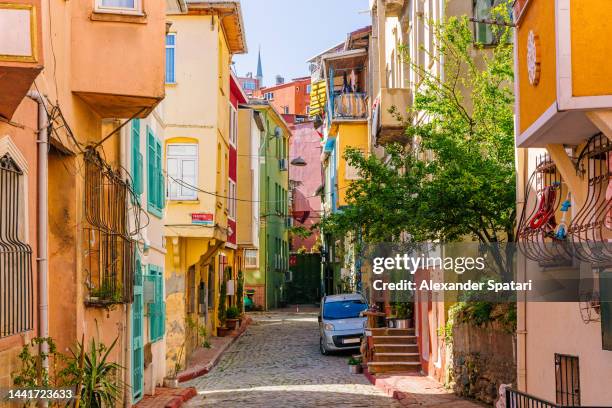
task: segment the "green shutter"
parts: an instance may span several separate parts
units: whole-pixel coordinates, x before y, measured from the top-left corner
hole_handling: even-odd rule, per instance
[[[160,218],[162,217],[162,208],[163,204],[160,198],[163,188],[160,179],[162,179],[161,168],[161,144],[156,138],[150,127],[147,127],[147,189],[148,187],[147,195],[148,211],[152,214]]]
[[[165,207],[165,190],[162,160],[163,158],[162,147],[160,141],[156,139],[156,170],[158,175],[157,186],[158,184],[157,195],[157,205],[160,210]]]
[[[142,194],[142,155],[140,152],[140,119],[135,119],[132,121],[131,144],[132,149],[131,162],[131,169],[133,185],[135,193],[138,195]]]
[[[150,273],[147,277],[148,280],[154,284],[155,301],[149,304],[149,322],[150,340],[153,342],[162,339],[165,333],[165,304],[163,294],[164,283],[163,270],[159,267],[151,265],[149,268]]]

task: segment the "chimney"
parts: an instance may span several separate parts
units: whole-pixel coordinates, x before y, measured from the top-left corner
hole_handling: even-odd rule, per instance
[[[281,75],[277,75],[276,78],[276,85],[279,85],[284,84],[284,79]]]

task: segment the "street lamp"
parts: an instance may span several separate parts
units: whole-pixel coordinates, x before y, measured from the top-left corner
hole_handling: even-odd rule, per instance
[[[300,156],[297,157],[291,161],[291,165],[298,167],[303,167],[307,165],[307,162]]]

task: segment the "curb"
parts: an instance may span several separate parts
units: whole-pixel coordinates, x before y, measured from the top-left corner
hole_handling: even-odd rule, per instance
[[[164,408],[178,408],[182,406],[184,402],[189,400],[197,395],[197,390],[193,387],[189,387],[179,391],[181,392],[165,404]]]
[[[228,348],[244,334],[251,323],[253,319],[249,318],[245,319],[244,323],[237,331],[233,332],[232,338],[220,351],[212,360],[205,364],[196,365],[182,372],[177,375],[179,383],[188,381],[206,374],[215,367]],[[174,407],[166,407],[169,408],[176,408]]]
[[[367,368],[364,368],[363,373],[366,378],[371,384],[385,392],[389,396],[396,400],[400,401],[402,405],[410,403],[409,394],[400,391],[396,388],[385,383],[377,380],[374,375],[370,374]]]

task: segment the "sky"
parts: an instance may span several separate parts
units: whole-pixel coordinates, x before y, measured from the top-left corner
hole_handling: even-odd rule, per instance
[[[345,40],[347,33],[371,24],[368,0],[241,0],[243,16],[246,28],[248,54],[234,56],[235,72],[240,76],[245,76],[247,72],[256,73],[258,48],[261,46],[264,85],[269,86],[274,85],[276,75],[281,75],[288,81],[295,77],[309,76],[307,59]]]

